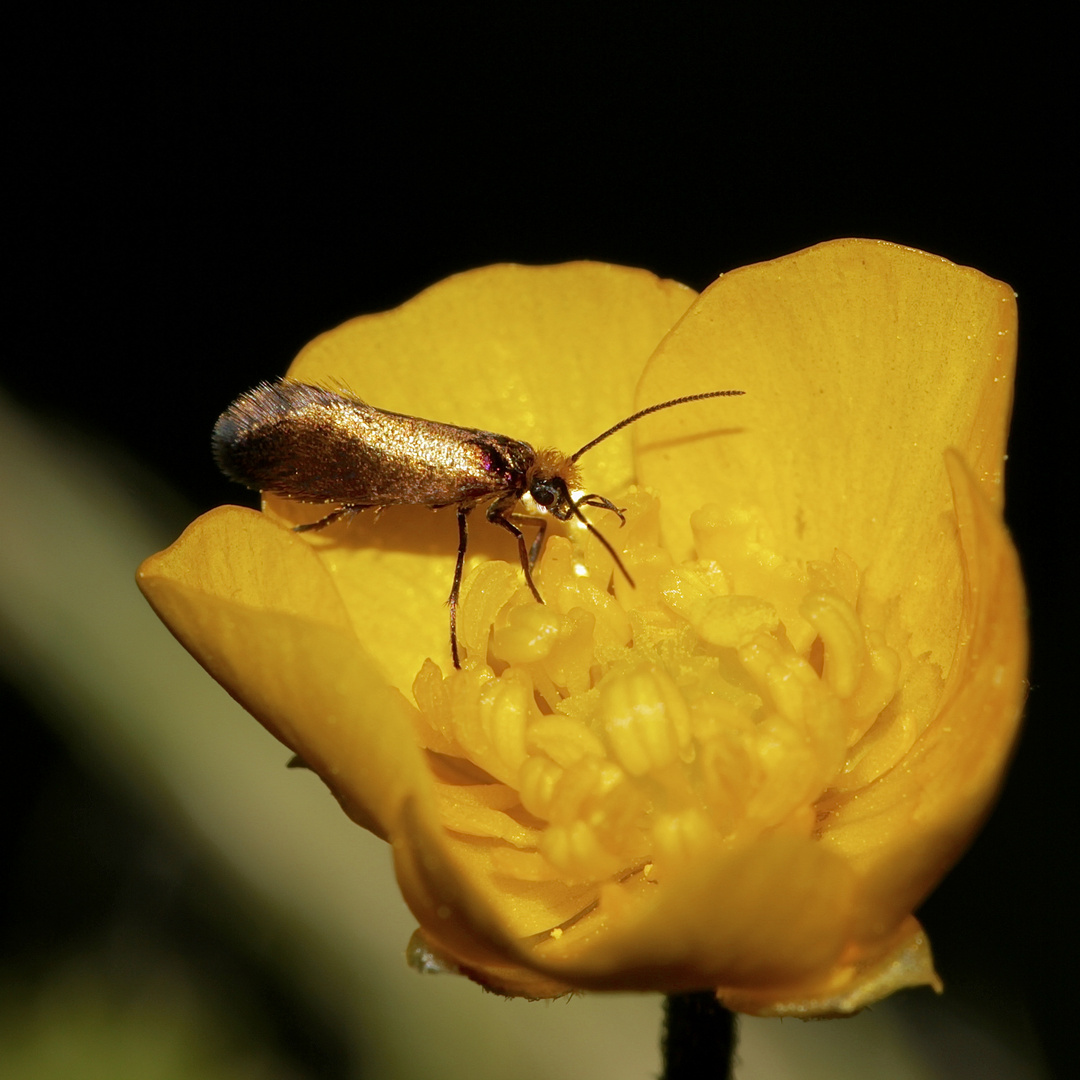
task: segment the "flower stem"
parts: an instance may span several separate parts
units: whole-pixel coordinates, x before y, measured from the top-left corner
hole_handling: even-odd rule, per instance
[[[665,1066],[661,1080],[727,1080],[730,1075],[735,1038],[734,1015],[722,1006],[711,991],[669,995],[665,1000],[662,1052]]]

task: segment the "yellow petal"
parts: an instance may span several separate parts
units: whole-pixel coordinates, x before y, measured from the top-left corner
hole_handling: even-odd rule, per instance
[[[295,380],[345,386],[377,408],[505,434],[538,447],[551,445],[570,453],[631,411],[634,382],[652,350],[696,296],[691,289],[640,270],[594,263],[574,263],[547,267],[499,265],[459,274],[437,284],[395,310],[354,319],[312,341],[298,356],[287,373]],[[450,666],[446,601],[452,578],[458,537],[453,512],[394,506],[377,517],[369,511],[310,537],[350,612],[360,612],[375,632],[358,631],[394,686],[407,688],[426,655]],[[582,460],[589,490],[618,492],[633,479],[632,447],[628,435],[612,439]],[[475,517],[468,546],[471,558],[517,559],[511,537]],[[318,520],[325,509],[268,500],[275,516],[287,523]]]
[[[642,270],[598,263],[581,262],[550,266],[495,265],[455,275],[435,284],[395,310],[356,318],[315,339],[294,359],[288,377],[309,382],[343,381],[360,397],[381,409],[502,433],[516,439],[571,452],[632,411],[634,384],[648,357],[697,295],[691,289]],[[587,462],[589,482],[598,490],[616,490],[633,478],[631,444],[617,439]]]
[[[575,943],[573,929],[537,950],[536,966],[571,983],[599,988],[686,990],[731,986],[792,987],[832,965],[843,951],[856,882],[846,863],[811,841],[781,834],[765,834],[749,845],[702,860],[669,888],[641,884],[642,899],[620,910],[618,899],[610,892],[604,898],[610,908],[601,929],[581,928],[590,940]]]
[[[772,987],[759,990],[743,987],[720,991],[721,1000],[730,1010],[766,1017],[799,1017],[805,1019],[850,1016],[901,989],[929,985],[940,993],[943,987],[935,971],[928,940],[917,920],[908,917],[883,949],[868,956],[855,955],[835,969],[827,980],[815,988],[802,988],[797,996],[787,999]]]
[[[186,648],[233,696],[326,781],[355,820],[383,836],[390,834],[403,799],[430,791],[430,780],[412,736],[412,706],[391,687],[361,648],[336,588],[307,543],[253,511],[226,506],[197,519],[171,547],[143,562],[137,581],[153,608]]]
[[[709,388],[741,387],[747,396],[658,414],[637,426],[639,480],[663,492],[664,538],[677,559],[690,554],[689,515],[707,502],[717,503],[728,512],[751,506],[768,526],[776,549],[791,558],[828,560],[838,545],[863,569],[868,587],[885,596],[900,595],[903,622],[913,633],[912,652],[928,651],[947,670],[956,636],[961,583],[951,518],[952,496],[942,459],[946,448],[957,447],[969,463],[991,503],[1001,508],[1003,455],[1011,402],[1016,343],[1016,302],[1009,286],[923,252],[878,241],[840,240],[726,274],[706,290],[653,356],[638,388],[638,402]]]
[[[504,972],[498,979],[493,973],[486,981],[492,988],[508,988],[507,971],[520,967],[521,971],[510,980],[520,988],[529,984],[536,966],[529,962],[529,939],[570,918],[589,903],[589,889],[573,889],[558,881],[534,883],[514,881],[495,872],[492,861],[493,845],[476,846],[459,842],[417,806],[406,804],[393,842],[396,874],[403,894],[429,942],[463,968],[478,971],[489,968]],[[537,990],[526,996],[545,996]],[[545,982],[552,977],[538,973]]]
[[[1025,600],[1018,558],[997,511],[983,493],[983,486],[955,453],[947,457],[965,569],[963,616],[955,661],[933,720],[902,760],[891,770],[835,810],[824,831],[822,842],[848,859],[867,883],[863,928],[890,921],[914,908],[963,852],[985,817],[999,786],[1017,733],[1026,692],[1027,646]]]

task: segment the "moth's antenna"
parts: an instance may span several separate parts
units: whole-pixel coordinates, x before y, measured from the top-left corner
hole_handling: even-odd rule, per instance
[[[686,403],[723,396],[736,396],[743,395],[746,391],[738,390],[720,390],[681,397],[647,407],[624,419],[587,443],[572,455],[569,460],[573,464],[585,453],[601,442],[605,440],[625,427],[652,413]]]

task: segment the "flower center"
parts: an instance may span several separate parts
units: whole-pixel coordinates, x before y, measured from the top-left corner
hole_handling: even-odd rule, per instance
[[[630,495],[626,527],[607,533],[622,548],[636,588],[616,576],[611,594],[612,560],[587,533],[578,548],[566,537],[550,537],[536,578],[546,604],[536,604],[513,565],[488,561],[472,571],[464,585],[458,632],[469,657],[463,669],[445,677],[429,660],[413,684],[421,716],[418,733],[431,762],[447,828],[461,840],[487,846],[493,872],[524,882],[555,882],[582,888],[635,878],[658,882],[713,849],[750,840],[765,830],[789,829],[808,836],[828,829],[828,806],[893,767],[929,720],[941,678],[927,659],[909,656],[892,604],[865,595],[859,568],[839,549],[823,562],[796,563],[777,552],[757,514],[706,507],[692,516],[698,559],[677,566],[659,543],[658,506],[649,495]]]

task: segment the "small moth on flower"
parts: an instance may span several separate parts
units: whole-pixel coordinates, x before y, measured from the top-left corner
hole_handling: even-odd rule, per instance
[[[720,390],[680,397],[647,407],[623,419],[568,456],[555,449],[534,449],[530,444],[503,435],[380,410],[347,393],[284,379],[263,383],[239,397],[217,421],[212,436],[214,458],[225,475],[253,489],[301,502],[334,504],[336,508],[317,521],[296,527],[296,532],[319,529],[364,510],[396,505],[456,506],[459,536],[456,564],[449,600],[451,652],[455,668],[460,668],[457,634],[457,610],[468,536],[467,519],[473,508],[487,503],[486,519],[514,535],[525,580],[537,602],[544,603],[531,575],[547,529],[545,519],[514,512],[524,494],[560,521],[576,517],[600,541],[630,585],[634,583],[614,548],[581,512],[584,506],[606,509],[624,520],[622,510],[599,494],[571,495],[581,482],[577,462],[586,452],[625,427],[657,411],[709,398],[742,395],[742,390]],[[530,548],[517,522],[536,522],[540,528]]]

